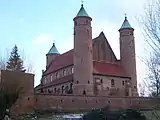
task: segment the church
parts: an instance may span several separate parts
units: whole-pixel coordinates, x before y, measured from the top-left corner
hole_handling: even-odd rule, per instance
[[[96,38],[92,38],[92,24],[91,26],[92,18],[88,15],[82,3],[80,10],[73,20],[74,26],[74,48],[62,54],[59,53],[56,47],[56,45],[54,42],[49,51],[46,55],[46,69],[42,71],[42,76],[40,84],[35,88],[36,93],[43,93],[55,95],[64,95],[97,96],[109,96],[126,97],[138,96],[137,85],[136,64],[135,49],[134,30],[131,26],[126,16],[119,31],[120,56],[120,59],[117,59],[111,47],[106,38],[104,33],[102,31]]]

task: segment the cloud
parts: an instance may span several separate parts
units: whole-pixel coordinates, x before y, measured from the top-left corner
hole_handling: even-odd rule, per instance
[[[49,41],[53,40],[53,38],[52,34],[41,34],[38,36],[33,40],[32,39],[32,44],[42,44]]]

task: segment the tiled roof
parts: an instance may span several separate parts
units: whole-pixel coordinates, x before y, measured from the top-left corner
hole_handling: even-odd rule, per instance
[[[100,61],[93,61],[93,63],[94,73],[107,75],[111,75],[120,76],[127,77],[123,69],[120,65],[112,63],[106,63],[102,61],[98,62]]]
[[[103,61],[93,61],[93,63],[94,73],[108,75],[122,76],[127,77],[123,69],[120,65],[111,63],[106,63]],[[44,74],[45,75],[57,70],[73,64],[73,49],[57,57],[52,63]]]
[[[48,74],[52,72],[65,67],[73,64],[73,49],[61,55],[56,57],[54,61],[52,61],[52,62],[45,72],[44,71],[44,75]]]

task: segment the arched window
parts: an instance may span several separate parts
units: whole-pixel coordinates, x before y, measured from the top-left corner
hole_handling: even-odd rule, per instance
[[[122,85],[124,86],[125,85],[125,81],[122,81]]]
[[[55,87],[54,89],[54,93],[56,93],[57,89]]]
[[[80,81],[76,81],[76,84],[80,83],[78,82]]]
[[[68,93],[69,89],[69,87],[67,85],[65,88],[65,93]]]
[[[71,82],[70,87],[67,93],[70,94],[74,93],[73,92],[73,89],[72,88],[73,84]]]
[[[73,74],[74,70],[73,66],[71,69],[71,73]]]
[[[72,82],[70,85],[70,88],[72,88],[73,84]]]
[[[56,74],[56,79],[58,79],[60,77],[58,71]]]
[[[62,86],[62,93],[63,95],[64,87],[64,86]]]
[[[115,82],[113,78],[111,81],[111,86],[114,87],[115,86]]]
[[[66,76],[67,72],[66,70],[63,70],[63,76]]]
[[[83,95],[86,95],[86,91],[84,89],[83,91]]]
[[[103,79],[100,79],[100,82],[103,83]]]

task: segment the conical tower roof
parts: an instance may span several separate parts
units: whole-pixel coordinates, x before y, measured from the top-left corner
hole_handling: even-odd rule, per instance
[[[128,29],[133,29],[128,21],[126,16],[125,15],[125,19],[120,29],[118,30],[127,29],[130,28]]]
[[[80,9],[76,17],[89,17],[89,16],[83,6],[83,4],[82,4]]]
[[[57,49],[55,45],[55,44],[54,42],[51,48],[47,54],[47,55],[52,54],[60,54]]]

